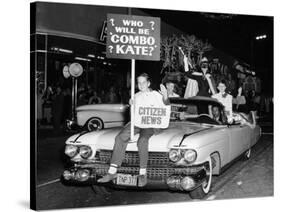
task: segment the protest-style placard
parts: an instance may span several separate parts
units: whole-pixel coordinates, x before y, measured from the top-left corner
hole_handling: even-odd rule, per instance
[[[107,34],[106,57],[108,58],[131,59],[160,61],[160,18],[152,17],[138,16],[130,15],[108,14],[107,17]]]

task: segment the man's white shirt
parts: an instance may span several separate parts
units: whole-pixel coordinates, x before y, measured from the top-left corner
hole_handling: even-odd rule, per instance
[[[219,93],[212,95],[212,98],[214,98],[218,100],[225,108],[224,108],[229,122],[231,122],[233,117],[232,116],[232,97],[233,99],[232,95],[228,94],[225,95],[225,97],[223,97],[224,95],[220,93]]]
[[[159,92],[155,91],[150,91],[148,92],[139,92],[135,94],[135,99],[134,103],[135,109],[135,126],[142,128],[167,128],[169,124],[170,115],[170,111],[171,109],[170,105],[165,105],[163,101],[163,97]],[[148,109],[150,112],[150,108],[154,108],[156,109],[151,109],[151,111],[162,111],[163,108],[166,112],[164,116],[159,116],[159,113],[150,114],[146,114],[146,113],[139,114],[140,109],[143,113],[145,111],[148,113]],[[143,123],[143,120],[142,122],[144,116],[150,116],[147,120],[151,121],[151,123]],[[161,123],[159,123],[159,122],[161,118]],[[154,121],[157,119],[157,122]],[[153,122],[150,120],[154,120]]]
[[[137,105],[145,102],[146,105],[150,105],[151,106],[164,104],[163,101],[163,97],[159,92],[152,90],[154,91],[144,92],[137,92],[135,95],[135,104]]]

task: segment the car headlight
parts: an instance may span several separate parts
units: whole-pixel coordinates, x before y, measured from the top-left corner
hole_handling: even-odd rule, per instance
[[[74,145],[66,145],[65,150],[65,154],[72,158],[73,157],[77,155],[78,151],[78,147]]]
[[[197,157],[197,155],[196,151],[189,149],[185,151],[184,156],[185,161],[188,161],[186,162],[191,163],[195,161]]]
[[[172,149],[171,151],[170,149],[169,155],[169,159],[174,162],[176,162],[180,160],[181,158],[181,153],[179,149],[175,150],[177,149]]]
[[[81,157],[85,159],[89,158],[92,154],[92,150],[91,147],[87,146],[81,146],[79,150],[79,153]]]

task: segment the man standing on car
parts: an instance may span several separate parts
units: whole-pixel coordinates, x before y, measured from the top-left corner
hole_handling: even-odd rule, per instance
[[[213,94],[217,93],[216,92],[214,84],[215,84],[213,79],[210,73],[208,73],[208,59],[205,57],[204,56],[200,62],[200,72],[191,72],[188,68],[188,59],[186,55],[184,53],[184,61],[185,77],[188,78],[192,79],[197,81],[199,90],[197,94],[197,96],[204,96],[209,97],[211,96],[210,93]]]

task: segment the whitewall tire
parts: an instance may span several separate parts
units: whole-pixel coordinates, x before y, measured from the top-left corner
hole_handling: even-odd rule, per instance
[[[86,125],[86,129],[89,131],[93,131],[100,130],[104,128],[104,124],[102,120],[98,118],[94,117],[92,118],[91,118],[87,121]]]
[[[202,183],[203,184],[189,193],[192,199],[202,199],[210,192],[212,184],[212,177],[213,171],[212,160],[210,156],[209,156],[207,160],[208,164],[206,168],[206,172],[207,178],[206,176],[206,181]]]
[[[251,156],[251,148],[250,148],[245,152],[244,157],[246,160],[249,160]]]

